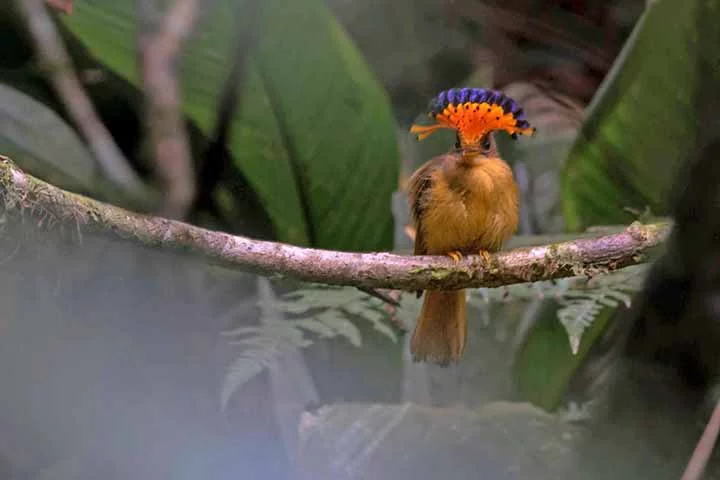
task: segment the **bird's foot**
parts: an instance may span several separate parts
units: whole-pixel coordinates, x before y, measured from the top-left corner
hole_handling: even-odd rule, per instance
[[[462,258],[463,258],[462,254],[458,251],[453,251],[446,254],[453,259],[455,263],[459,263]]]
[[[492,257],[491,256],[490,252],[486,250],[481,250],[480,249],[479,254],[482,258],[484,261],[484,263],[489,265],[491,262]]]

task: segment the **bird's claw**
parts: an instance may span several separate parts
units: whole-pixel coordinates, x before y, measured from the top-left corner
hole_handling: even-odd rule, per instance
[[[459,263],[462,258],[463,258],[461,253],[458,251],[452,251],[454,252],[449,252],[447,255],[452,258],[455,263]]]
[[[491,255],[488,251],[484,250],[480,250],[479,253],[479,254],[487,265],[491,263]]]

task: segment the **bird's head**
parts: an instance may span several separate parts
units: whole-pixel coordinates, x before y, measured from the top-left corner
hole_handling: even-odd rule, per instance
[[[533,135],[535,130],[524,117],[524,112],[512,98],[498,91],[476,88],[448,89],[440,93],[430,102],[428,115],[435,120],[435,124],[429,125],[413,125],[410,130],[420,141],[439,129],[454,129],[457,133],[459,149],[464,152],[487,150],[489,143],[489,133],[500,130],[507,132],[514,140],[520,135]]]

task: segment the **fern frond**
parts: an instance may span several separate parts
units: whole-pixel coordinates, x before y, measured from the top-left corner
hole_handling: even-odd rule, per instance
[[[349,341],[353,346],[358,347],[362,346],[361,334],[359,330],[342,312],[335,309],[329,309],[321,313],[317,314],[314,318],[331,328],[334,334],[333,336],[327,338],[342,337]]]
[[[506,302],[539,300],[548,298],[555,300],[560,306],[557,312],[557,318],[566,329],[573,354],[577,353],[584,332],[594,321],[604,308],[617,308],[622,304],[629,309],[632,299],[632,295],[641,289],[648,269],[648,265],[638,265],[588,279],[584,277],[573,277],[560,279],[556,281],[546,281],[495,288],[486,288],[470,290],[469,303],[481,309],[486,308],[492,302]]]
[[[221,392],[221,405],[224,410],[227,406],[229,400],[235,392],[258,374],[262,372],[266,367],[259,355],[264,354],[264,350],[260,352],[255,352],[255,355],[249,356],[243,355],[237,358],[229,368],[225,378]]]
[[[228,369],[221,395],[223,409],[232,394],[248,381],[268,367],[284,352],[297,348],[306,348],[312,345],[316,339],[327,339],[342,338],[355,347],[362,347],[362,335],[354,321],[368,321],[376,331],[397,343],[397,334],[387,322],[387,313],[382,309],[384,305],[381,301],[353,288],[310,285],[277,298],[271,295],[261,295],[258,304],[263,309],[259,325],[244,326],[222,333],[231,339],[228,343],[242,347],[240,354]]]
[[[573,354],[577,354],[584,331],[588,328],[604,308],[597,296],[592,296],[570,299],[561,299],[560,304],[564,306],[557,311],[557,317],[561,324],[565,327]]]
[[[577,354],[582,336],[585,331],[605,308],[618,308],[621,303],[627,308],[631,306],[632,295],[641,289],[647,270],[647,266],[636,266],[621,270],[611,274],[601,276],[585,281],[579,281],[559,298],[558,301],[562,308],[558,310],[557,315],[560,322],[565,327],[573,354]]]

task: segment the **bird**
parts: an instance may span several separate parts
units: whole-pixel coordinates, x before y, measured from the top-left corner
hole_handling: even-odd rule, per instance
[[[489,263],[491,252],[496,252],[516,231],[519,213],[518,189],[510,166],[497,154],[491,135],[502,130],[515,139],[520,135],[535,135],[536,129],[530,126],[517,102],[500,91],[478,88],[453,88],[440,92],[430,103],[427,115],[435,121],[430,125],[412,125],[410,131],[420,141],[440,129],[451,129],[456,131],[456,144],[448,153],[435,157],[418,168],[408,180],[408,198],[416,234],[413,255],[448,255],[457,263],[464,255],[477,254]],[[442,365],[457,364],[463,354],[467,341],[467,312],[465,290],[426,290],[420,313],[416,322],[410,344],[412,359]]]

